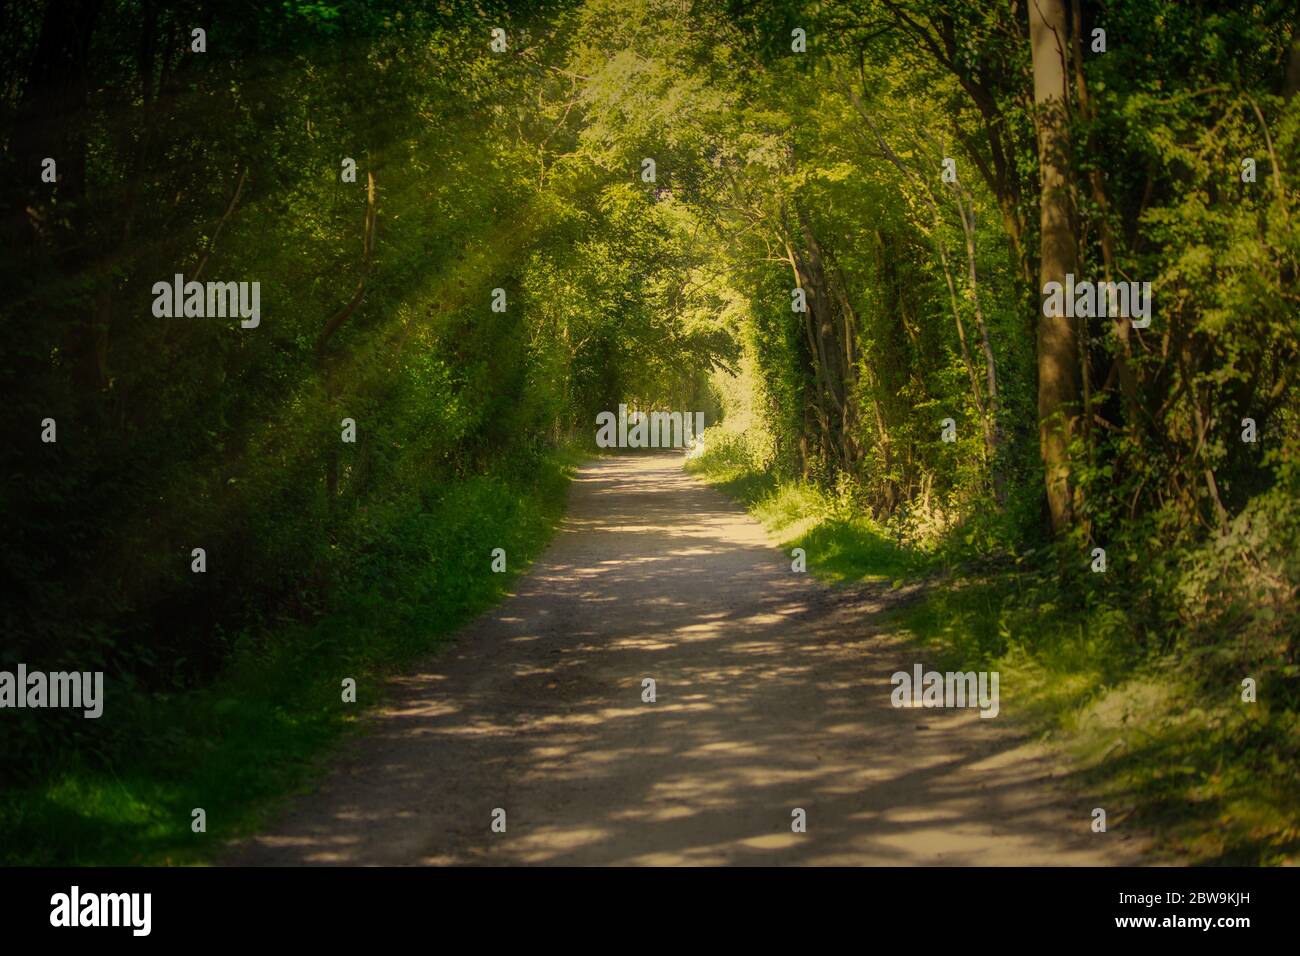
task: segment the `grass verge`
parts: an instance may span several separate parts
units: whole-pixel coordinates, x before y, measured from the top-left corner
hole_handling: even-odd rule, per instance
[[[115,696],[100,720],[109,723],[101,753],[69,754],[26,785],[0,790],[0,861],[5,865],[109,865],[202,863],[213,856],[227,839],[255,830],[286,796],[303,788],[321,767],[323,758],[379,695],[384,677],[437,648],[451,631],[501,598],[512,580],[544,547],[560,518],[572,460],[556,460],[531,478],[475,477],[450,485],[432,510],[402,504],[374,517],[378,538],[389,545],[358,559],[352,583],[320,620],[241,635],[226,668],[217,680],[203,688],[167,695],[136,693]],[[492,546],[506,549],[509,574],[491,574],[487,554]],[[356,704],[342,703],[343,678],[356,680]],[[206,833],[192,832],[192,810],[206,812]]]
[[[1125,609],[1068,599],[1054,580],[1008,568],[979,574],[946,569],[941,585],[891,613],[886,622],[919,645],[926,666],[941,670],[997,670],[1000,674],[1002,716],[1052,744],[1072,766],[1076,788],[1094,795],[1107,811],[1108,830],[1137,827],[1153,837],[1153,860],[1198,864],[1267,865],[1294,862],[1300,847],[1300,719],[1281,694],[1244,706],[1237,680],[1208,682],[1168,652],[1142,652]],[[941,569],[937,557],[903,547],[873,523],[808,484],[779,481],[718,442],[718,452],[690,460],[687,469],[740,501],[788,548],[805,548],[809,571],[827,581],[901,580]],[[1018,559],[1027,569],[1033,555]]]

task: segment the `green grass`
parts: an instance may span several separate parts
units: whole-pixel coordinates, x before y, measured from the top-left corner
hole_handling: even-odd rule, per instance
[[[997,670],[1000,674],[1001,716],[1051,744],[1072,768],[1075,786],[1107,808],[1110,830],[1131,825],[1153,836],[1153,859],[1196,864],[1266,865],[1293,862],[1300,851],[1300,720],[1285,693],[1261,692],[1258,704],[1242,704],[1237,676],[1208,675],[1166,650],[1145,651],[1126,608],[1067,599],[1055,578],[1031,571],[1033,555],[1022,555],[1014,567],[978,572],[941,569],[936,557],[901,546],[869,519],[851,516],[826,493],[799,482],[782,482],[748,464],[735,445],[717,441],[714,449],[689,463],[690,470],[743,503],[788,548],[805,547],[810,572],[831,582],[932,578],[923,596],[890,612],[884,622],[915,643],[927,666],[940,670]]]
[[[688,468],[744,505],[789,549],[802,547],[808,556],[809,568],[822,577],[836,582],[896,579],[920,571],[934,563],[928,557],[902,548],[870,521],[855,515],[810,485],[791,481],[778,481],[768,472],[754,470],[732,460],[705,455],[688,463]]]
[[[380,696],[383,677],[438,648],[449,632],[501,598],[513,578],[543,549],[562,513],[569,469],[558,460],[529,480],[477,476],[447,487],[440,503],[429,512],[396,505],[373,520],[390,547],[358,559],[356,579],[321,620],[245,635],[219,679],[204,688],[171,695],[119,694],[100,721],[112,721],[110,747],[98,756],[66,756],[25,786],[0,790],[0,861],[7,865],[198,864],[210,858],[227,839],[254,830],[285,797],[309,784],[338,740]],[[509,573],[491,574],[488,555],[494,546],[506,549]],[[357,681],[357,703],[343,703],[341,685],[346,676]],[[207,832],[191,831],[191,810],[206,810]]]

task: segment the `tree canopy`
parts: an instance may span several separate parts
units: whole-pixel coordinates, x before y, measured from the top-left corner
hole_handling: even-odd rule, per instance
[[[1300,114],[1300,11],[1291,0],[835,0],[565,0],[533,4],[398,0],[262,3],[245,0],[23,0],[0,12],[4,209],[3,576],[19,599],[5,605],[3,659],[66,662],[160,689],[202,683],[222,668],[241,638],[284,619],[312,618],[396,556],[429,556],[409,531],[472,476],[528,477],[562,446],[591,443],[596,415],[619,405],[708,411],[711,447],[835,492],[901,540],[971,561],[1034,554],[1074,602],[1109,601],[1133,611],[1132,640],[1141,647],[1195,646],[1218,660],[1254,662],[1296,697],[1300,522],[1297,407]],[[155,283],[260,282],[260,322],[154,314]],[[1150,284],[1151,321],[1071,301],[1070,314],[1045,315],[1047,288],[1068,282]],[[219,573],[192,574],[195,547]],[[1107,554],[1107,574],[1089,573],[1096,548]]]

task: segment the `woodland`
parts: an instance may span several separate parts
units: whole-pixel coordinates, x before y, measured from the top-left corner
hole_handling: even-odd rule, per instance
[[[2,666],[106,673],[104,717],[32,711],[0,713],[0,859],[23,863],[183,860],[194,788],[241,825],[339,733],[337,675],[396,669],[503,593],[488,552],[503,547],[513,574],[541,549],[562,512],[567,470],[596,451],[597,417],[620,408],[705,413],[709,427],[689,466],[768,517],[817,521],[799,543],[840,577],[925,578],[930,595],[898,624],[963,666],[1021,667],[1040,731],[1075,740],[1102,785],[1129,796],[1174,848],[1204,862],[1283,862],[1300,846],[1300,206],[1300,5],[1293,0],[562,0],[534,4],[460,1],[12,0],[0,9],[1,390]],[[1050,284],[1101,288],[1091,308],[1046,307]],[[1105,735],[1080,716],[1108,700]],[[181,281],[208,291],[191,311]]]

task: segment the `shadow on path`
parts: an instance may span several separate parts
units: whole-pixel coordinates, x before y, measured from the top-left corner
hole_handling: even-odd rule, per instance
[[[946,864],[1091,865],[1140,862],[1138,840],[1090,832],[1090,806],[1061,796],[1048,755],[1008,734],[1003,721],[978,719],[976,710],[897,710],[890,705],[890,675],[918,661],[906,643],[874,629],[875,614],[909,593],[880,587],[834,590],[790,569],[790,561],[738,505],[682,472],[680,454],[611,457],[584,466],[571,485],[569,514],[552,544],[504,603],[457,633],[454,644],[412,675],[394,681],[387,703],[368,719],[368,732],[347,742],[332,773],[263,834],[231,846],[223,862],[234,864]],[[491,833],[492,810],[506,809],[508,832]],[[806,810],[807,833],[791,833],[791,810]],[[642,702],[642,679],[656,680],[657,702]]]

